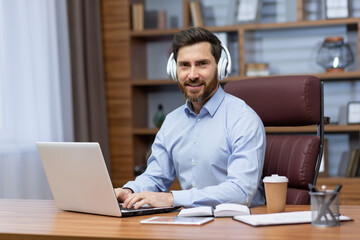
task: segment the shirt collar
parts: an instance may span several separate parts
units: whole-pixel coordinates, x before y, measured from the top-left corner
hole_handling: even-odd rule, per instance
[[[205,113],[204,111],[208,112],[211,117],[213,117],[224,98],[225,97],[225,93],[221,86],[219,84],[219,87],[217,91],[215,93],[205,104],[200,111],[200,114],[204,114]],[[189,100],[187,100],[185,106],[185,112],[188,117],[191,114],[197,115],[192,111],[191,106]]]

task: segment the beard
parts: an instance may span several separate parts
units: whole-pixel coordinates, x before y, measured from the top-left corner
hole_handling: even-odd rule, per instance
[[[211,95],[218,85],[217,74],[215,74],[213,78],[210,82],[206,82],[199,79],[192,81],[194,80],[187,80],[182,83],[181,84],[178,80],[178,86],[181,91],[184,95],[190,102],[197,103],[205,100],[211,96]],[[200,82],[204,86],[202,90],[196,93],[189,91],[186,87],[187,84],[200,84]]]

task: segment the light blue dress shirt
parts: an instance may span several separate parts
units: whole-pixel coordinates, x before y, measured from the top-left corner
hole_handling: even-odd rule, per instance
[[[176,176],[183,190],[172,191],[174,198],[174,206],[194,207],[199,206],[215,206],[219,204],[228,202],[248,205],[255,205],[264,204],[264,192],[261,186],[261,178],[264,160],[266,140],[264,127],[261,120],[255,112],[242,100],[224,92],[220,85],[218,90],[203,107],[198,115],[191,110],[188,102],[167,115],[165,120],[152,145],[152,153],[148,160],[147,169],[142,175],[122,186],[131,189],[135,192],[148,191],[163,192],[168,190]]]

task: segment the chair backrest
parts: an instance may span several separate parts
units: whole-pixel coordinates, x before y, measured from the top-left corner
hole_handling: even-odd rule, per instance
[[[287,204],[309,204],[310,201],[308,183],[316,184],[317,177],[323,151],[324,126],[323,105],[323,86],[321,81],[317,78],[313,76],[275,76],[273,77],[264,77],[228,82],[224,88],[226,92],[242,99],[251,107],[255,110],[262,120],[265,127],[270,127],[275,126],[280,127],[317,125],[317,133],[313,134],[300,134],[298,133],[286,134],[286,130],[280,134],[274,134],[268,133],[266,138],[267,142],[263,172],[263,177],[273,174],[277,174],[285,176],[289,179],[287,197]]]

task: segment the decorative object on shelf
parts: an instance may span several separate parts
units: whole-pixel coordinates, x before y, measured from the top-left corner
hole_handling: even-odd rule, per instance
[[[141,3],[134,3],[132,6],[132,29],[134,30],[138,30],[140,31],[144,29],[144,5]]]
[[[179,28],[178,17],[176,16],[171,16],[170,19],[170,28]]]
[[[349,17],[349,5],[348,0],[326,0],[325,5],[326,18],[330,19],[337,18],[345,18]]]
[[[202,27],[204,26],[201,12],[200,3],[197,1],[191,1],[193,2],[189,2],[190,7],[190,11],[192,22],[194,27]]]
[[[349,102],[347,108],[347,123],[350,124],[360,124],[360,102],[352,101],[353,102]]]
[[[354,60],[352,52],[348,44],[344,42],[343,37],[339,36],[330,37],[325,39],[320,48],[317,55],[317,63],[324,67],[327,72],[343,72],[345,67],[349,66]]]
[[[162,104],[159,104],[158,107],[157,111],[154,116],[153,121],[156,127],[160,128],[165,119],[165,113],[164,113]]]
[[[252,77],[257,76],[269,76],[270,74],[269,65],[266,63],[247,63],[246,66],[246,76]]]
[[[235,5],[232,10],[233,12],[233,24],[240,23],[259,22],[261,14],[262,0],[234,0],[235,4]]]
[[[135,165],[134,170],[135,177],[136,176],[138,176],[142,174],[146,169],[146,165]]]

